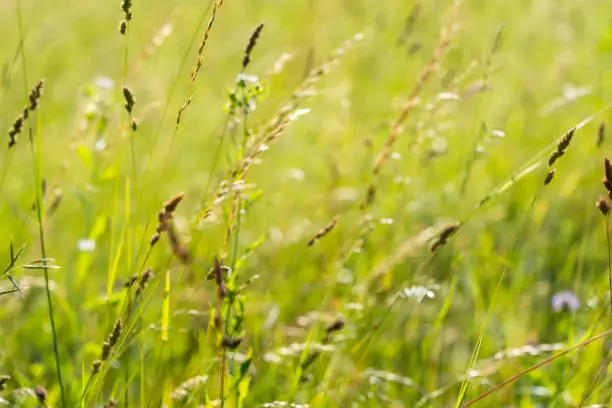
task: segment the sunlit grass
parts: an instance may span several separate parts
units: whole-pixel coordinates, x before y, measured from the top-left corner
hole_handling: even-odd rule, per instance
[[[5,266],[0,277],[0,399],[21,406],[328,406],[441,407],[486,404],[493,406],[588,406],[612,402],[608,348],[611,290],[609,219],[598,214],[603,207],[602,162],[610,154],[605,129],[612,97],[612,43],[605,1],[471,2],[464,1],[400,2],[244,2],[236,1],[130,2],[12,0],[0,3],[0,129],[6,129],[0,166],[0,255]],[[44,77],[44,94],[34,92]]]

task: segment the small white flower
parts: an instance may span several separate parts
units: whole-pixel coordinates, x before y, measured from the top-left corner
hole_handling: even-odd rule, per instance
[[[95,249],[96,243],[95,245],[95,240],[91,239],[80,239],[78,243],[78,250],[81,252],[93,252]]]

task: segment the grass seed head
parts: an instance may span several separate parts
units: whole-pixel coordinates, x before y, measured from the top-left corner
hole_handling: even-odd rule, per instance
[[[182,192],[173,197],[168,201],[164,204],[164,209],[166,213],[173,213],[178,205],[184,197],[184,193]]]
[[[95,360],[92,364],[92,376],[97,374],[98,373],[99,373],[102,363],[102,361],[100,360]]]
[[[100,360],[105,361],[107,360],[110,355],[110,354],[112,347],[108,341],[105,341],[102,346],[102,351],[101,353]]]
[[[245,50],[245,53],[242,64],[242,69],[245,70],[251,61],[251,55],[254,48],[259,38],[264,25],[263,23],[260,23],[255,29],[251,35],[249,41]]]
[[[333,217],[333,218],[326,226],[319,230],[315,236],[309,240],[308,244],[308,248],[315,244],[318,240],[326,235],[332,231],[336,226],[339,220],[339,215],[337,215]]]
[[[111,334],[109,335],[108,342],[112,348],[115,344],[116,344],[123,330],[123,326],[122,319],[118,318],[113,327]]]
[[[132,113],[134,105],[135,105],[135,99],[131,90],[126,86],[122,86],[122,92],[124,97],[125,103],[124,107],[126,111],[130,114]]]
[[[598,129],[596,144],[598,148],[602,145],[605,139],[606,122],[602,121],[599,126]]]
[[[448,225],[442,229],[438,236],[432,243],[430,247],[430,252],[435,252],[447,243],[448,238],[452,235],[459,229],[460,225],[459,223],[454,223]]]
[[[544,181],[544,185],[548,185],[553,179],[556,173],[556,169],[554,168],[552,169],[550,169],[547,174]]]
[[[607,215],[610,211],[610,205],[606,198],[602,197],[600,197],[597,201],[595,206],[599,209],[602,214],[603,215]]]
[[[576,128],[577,127],[574,127],[567,131],[567,132],[558,144],[557,149],[560,152],[565,152],[565,151],[569,146],[574,135]]]
[[[46,406],[47,394],[48,394],[46,389],[42,386],[41,385],[37,385],[34,390],[34,392],[40,404],[44,406]]]
[[[244,338],[243,336],[237,337],[233,337],[226,334],[222,337],[221,343],[221,347],[226,348],[233,350],[237,348],[243,342]]]
[[[32,112],[36,110],[39,105],[39,101],[42,95],[44,86],[44,81],[42,78],[31,91],[29,97],[30,104],[28,109]]]
[[[602,180],[602,182],[608,191],[608,195],[612,198],[612,164],[608,158],[604,158],[604,176]]]
[[[125,19],[129,21],[130,20],[132,19],[132,10],[131,12],[132,6],[132,1],[130,0],[122,0],[121,4],[121,8],[124,14]]]

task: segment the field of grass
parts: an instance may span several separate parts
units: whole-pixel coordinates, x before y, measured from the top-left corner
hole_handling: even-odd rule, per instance
[[[604,163],[612,145],[604,126],[612,116],[612,23],[608,0],[463,0],[133,1],[4,0],[0,2],[0,128],[5,135],[0,147],[0,289],[0,405],[23,407],[464,407],[604,407],[612,403],[611,332],[612,272],[606,198]]]

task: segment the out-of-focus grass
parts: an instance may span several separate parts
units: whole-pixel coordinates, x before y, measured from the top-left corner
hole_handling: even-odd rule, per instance
[[[60,359],[69,406],[78,406],[83,387],[122,307],[125,281],[150,266],[157,275],[134,308],[146,301],[144,310],[124,326],[133,329],[82,404],[106,404],[111,397],[121,406],[192,406],[219,399],[220,351],[211,308],[219,309],[214,280],[206,280],[214,258],[233,245],[223,246],[233,193],[197,228],[192,228],[206,186],[213,177],[204,205],[211,202],[219,183],[236,162],[244,122],[226,133],[215,174],[208,174],[226,119],[227,89],[235,86],[249,34],[262,20],[266,23],[246,73],[264,80],[265,93],[246,123],[254,133],[263,128],[309,72],[352,35],[361,31],[365,38],[349,49],[315,87],[317,92],[299,107],[311,111],[291,122],[249,172],[241,201],[248,204],[239,221],[238,259],[252,248],[241,269],[238,284],[259,275],[244,291],[244,340],[234,352],[226,351],[226,405],[238,404],[233,384],[239,364],[252,351],[246,407],[277,400],[321,406],[453,406],[502,270],[509,265],[487,321],[482,346],[465,401],[544,358],[608,327],[608,316],[599,318],[608,298],[606,224],[593,204],[601,193],[601,162],[611,144],[596,147],[597,126],[610,115],[606,110],[577,132],[567,154],[558,161],[556,178],[541,191],[548,151],[541,157],[542,165],[475,212],[429,263],[427,229],[464,219],[481,199],[514,175],[530,158],[583,119],[603,109],[612,99],[612,42],[607,1],[472,1],[460,5],[449,51],[430,78],[377,180],[374,204],[362,209],[374,162],[394,121],[433,51],[452,2],[296,1],[251,2],[226,0],[215,16],[197,80],[190,86],[189,77],[211,8],[209,2],[135,2],[129,33],[127,84],[136,96],[137,132],[128,133],[121,92],[126,41],[116,30],[122,15],[118,4],[87,0],[81,2],[21,0],[28,88],[45,77],[40,120],[29,119],[42,133],[42,176],[46,180],[45,211],[62,192],[57,210],[44,216],[46,251],[60,269],[49,269]],[[17,146],[0,154],[6,175],[0,194],[0,257],[10,265],[10,243],[26,246],[11,274],[24,291],[0,296],[0,373],[12,376],[1,396],[24,407],[36,401],[15,391],[45,386],[48,406],[61,406],[42,270],[22,267],[41,257],[34,202],[35,188],[26,126]],[[595,383],[609,350],[597,342],[532,373],[484,401],[496,406],[584,406],[611,401],[610,384],[604,375]],[[3,65],[0,96],[0,129],[8,129],[25,102],[16,0],[0,2],[0,61]],[[188,267],[173,259],[165,234],[144,261],[162,203],[180,191],[186,192],[174,222],[192,257]],[[582,300],[576,312],[555,312],[549,304],[552,294],[570,289]],[[327,326],[341,313],[346,325],[319,347]],[[310,248],[306,243],[338,213],[339,224]],[[202,376],[184,399],[172,391],[195,376]],[[177,110],[189,95],[194,97],[174,134]],[[425,297],[405,296],[390,309],[392,301],[406,285]],[[164,42],[147,55],[147,47],[163,27]],[[301,372],[299,367],[316,347],[322,348],[317,358]],[[164,310],[169,314],[168,341],[161,340]],[[410,34],[402,36],[409,15],[418,8]],[[291,56],[277,74],[272,69],[283,53]],[[503,26],[500,47],[491,55],[492,42]],[[0,290],[10,290],[13,284],[4,276]],[[518,236],[517,252],[509,259],[510,251]],[[533,209],[528,206],[539,190]]]

